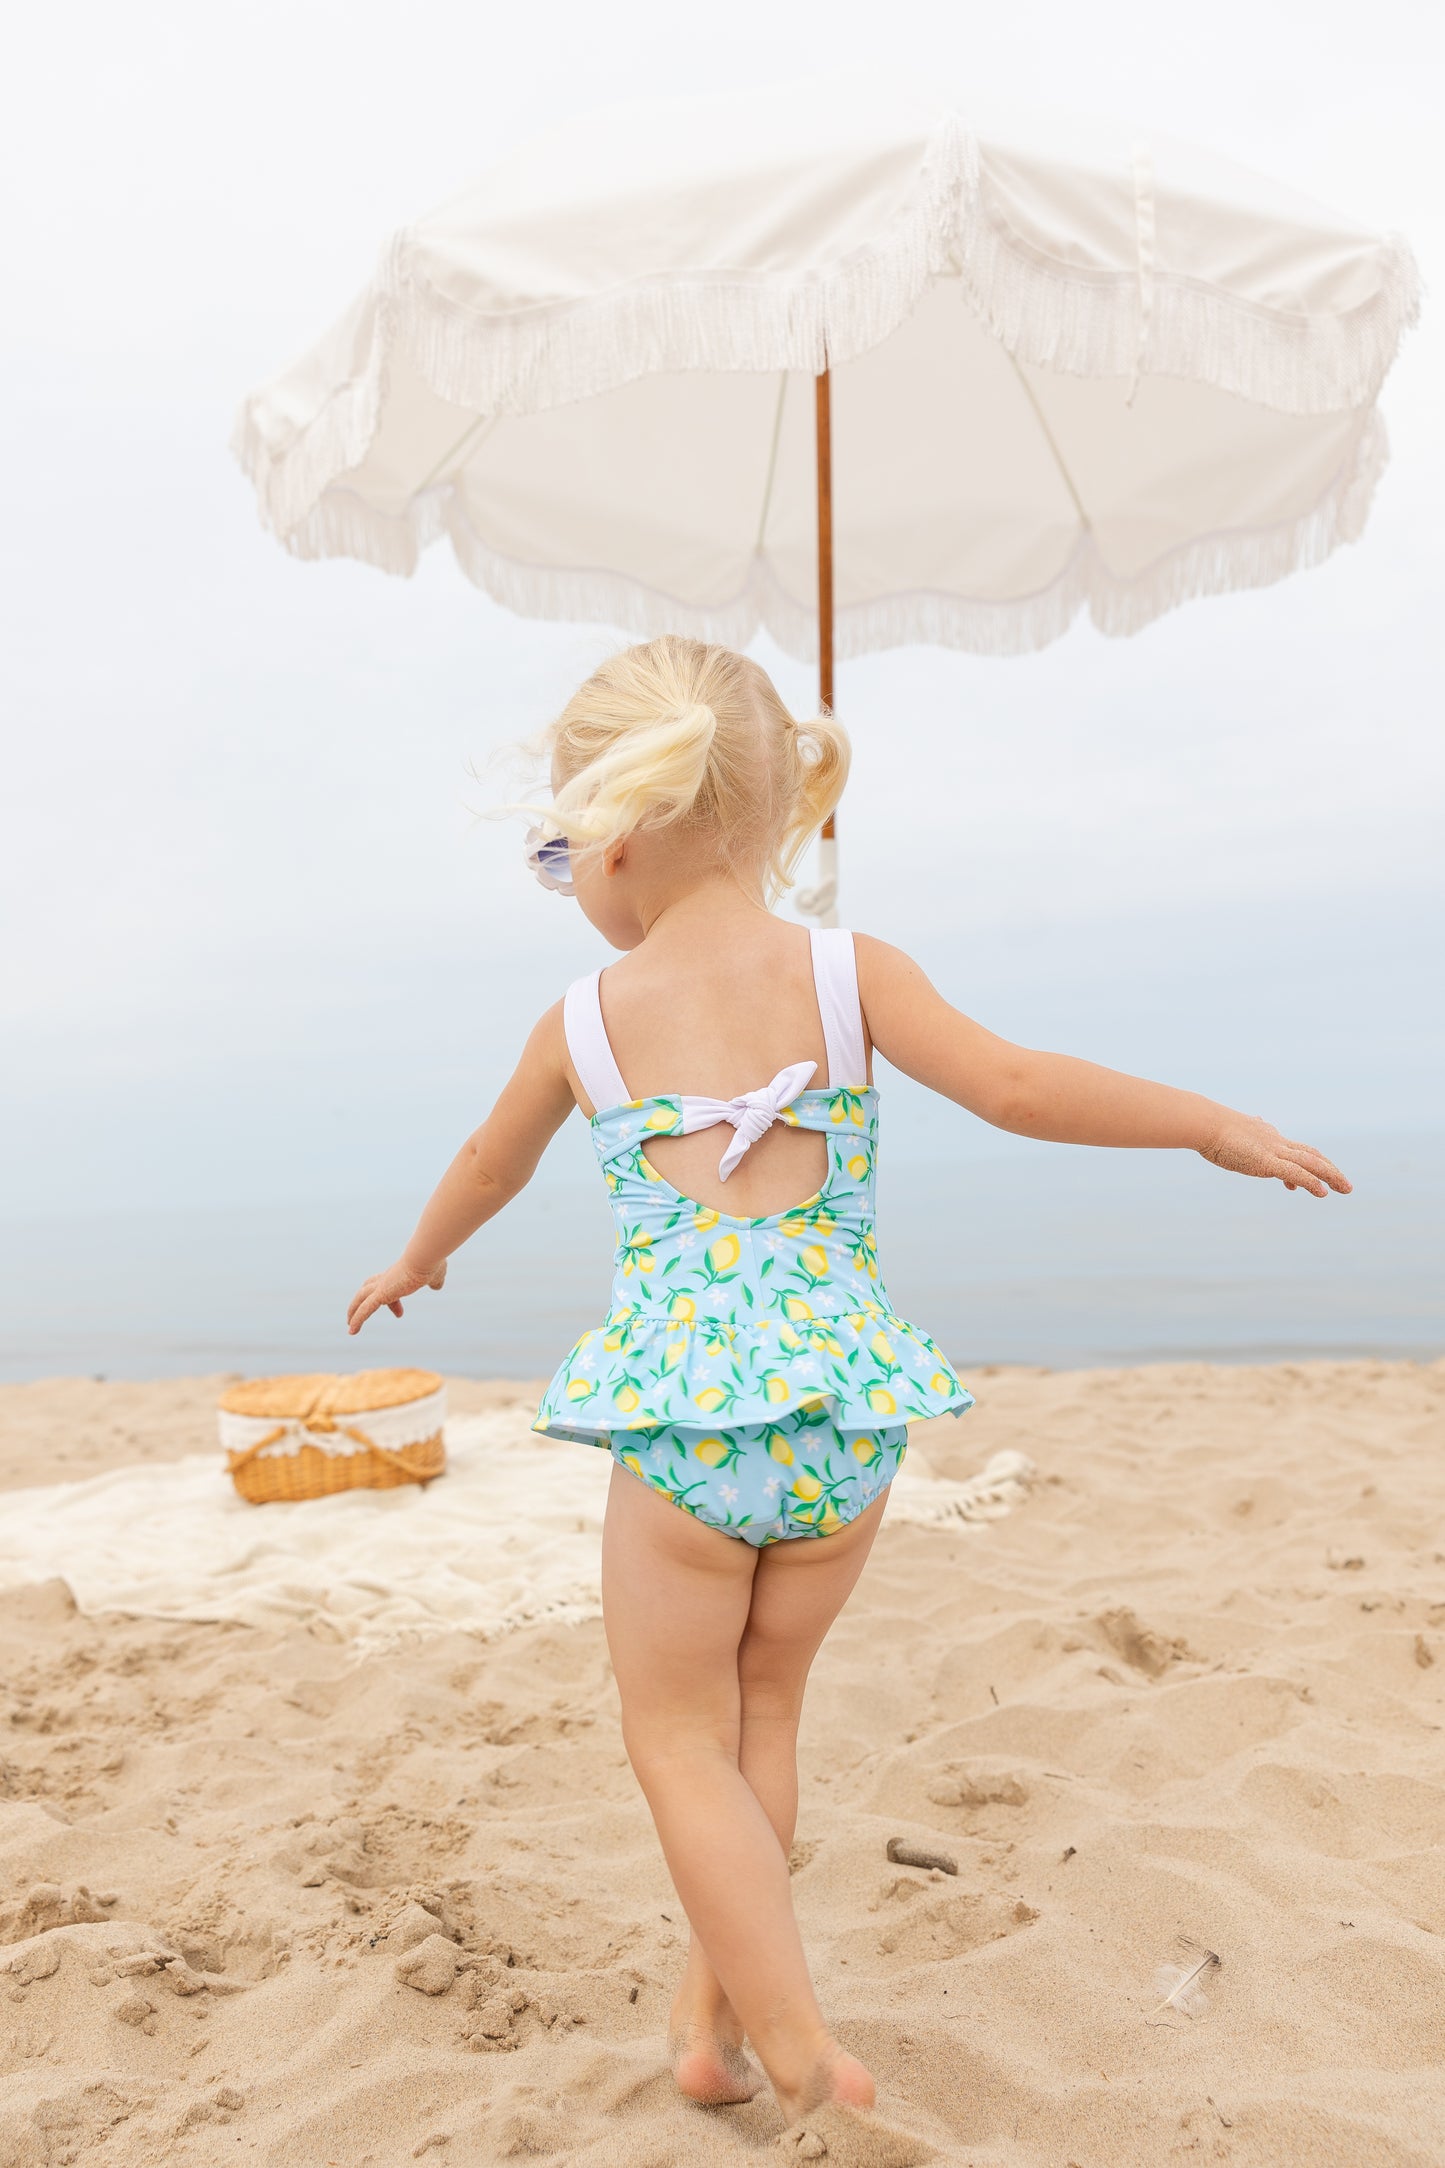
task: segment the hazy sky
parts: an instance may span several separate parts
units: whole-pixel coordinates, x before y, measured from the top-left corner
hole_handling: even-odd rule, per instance
[[[643,5],[253,4],[198,7],[33,8],[12,32],[0,132],[5,171],[6,759],[2,826],[5,1209],[23,1213],[382,1192],[421,1185],[487,1103],[532,1019],[600,950],[576,913],[520,874],[516,828],[473,819],[506,785],[468,770],[541,723],[610,642],[605,631],[518,622],[471,589],[442,550],[407,584],[350,564],[298,565],[265,536],[225,445],[236,399],[308,343],[366,278],[384,235],[539,126],[595,102],[863,67],[1012,103],[1064,105],[1196,138],[1413,242],[1428,283],[1441,284],[1440,10],[1423,4],[1030,4]],[[1429,303],[1384,396],[1394,453],[1363,543],[1277,589],[1192,606],[1126,643],[1080,629],[1038,658],[992,662],[920,648],[843,666],[837,703],[856,733],[859,779],[846,808],[846,916],[915,950],[955,999],[1004,1032],[1200,1085],[1310,1135],[1439,1121],[1440,549],[1445,463],[1440,328]],[[913,1137],[971,1152],[984,1140],[961,1120]],[[808,705],[810,674],[760,648],[788,694]]]

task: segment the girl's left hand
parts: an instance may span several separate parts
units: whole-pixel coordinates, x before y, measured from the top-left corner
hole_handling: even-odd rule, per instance
[[[384,1272],[367,1279],[352,1300],[348,1310],[347,1326],[348,1334],[354,1336],[374,1313],[383,1307],[389,1308],[397,1317],[403,1316],[403,1299],[425,1287],[438,1291],[444,1284],[447,1268],[445,1260],[429,1275],[419,1273],[401,1260]]]
[[[1330,1190],[1349,1195],[1353,1186],[1325,1156],[1307,1145],[1286,1139],[1263,1118],[1232,1114],[1207,1146],[1200,1147],[1202,1157],[1223,1169],[1262,1179],[1279,1179],[1289,1191],[1302,1188],[1321,1198]]]

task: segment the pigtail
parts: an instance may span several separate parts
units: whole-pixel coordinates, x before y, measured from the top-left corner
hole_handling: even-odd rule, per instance
[[[851,746],[845,729],[830,715],[822,714],[804,723],[793,724],[785,735],[791,742],[791,807],[777,854],[783,884],[789,883],[805,848],[841,800],[851,766]]]
[[[617,735],[562,784],[551,810],[561,831],[604,848],[643,824],[666,825],[690,815],[704,788],[718,725],[714,709],[696,700],[654,720],[639,722]]]
[[[843,793],[851,758],[846,733],[830,716],[796,724],[758,663],[732,650],[670,634],[614,654],[573,696],[538,748],[550,755],[558,782],[551,805],[527,808],[548,829],[600,849],[643,827],[686,825],[696,837],[700,854],[742,878],[770,903],[789,885],[801,853]]]

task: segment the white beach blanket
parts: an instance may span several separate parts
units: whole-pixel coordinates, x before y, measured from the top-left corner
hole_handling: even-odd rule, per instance
[[[456,1629],[489,1638],[539,1620],[576,1621],[600,1615],[599,1540],[611,1462],[606,1454],[533,1434],[528,1410],[507,1407],[447,1424],[448,1474],[425,1489],[357,1490],[310,1501],[253,1507],[238,1497],[214,1453],[162,1465],[127,1466],[89,1480],[0,1494],[0,1589],[61,1578],[85,1614],[111,1612],[198,1621],[228,1620],[271,1629],[303,1625],[368,1651]],[[1034,1470],[1021,1454],[1001,1453],[970,1483],[934,1479],[915,1450],[894,1486],[889,1520],[960,1523],[996,1518],[1023,1495]]]

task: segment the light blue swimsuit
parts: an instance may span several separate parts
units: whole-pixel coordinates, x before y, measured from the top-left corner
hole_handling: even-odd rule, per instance
[[[612,1305],[604,1324],[582,1336],[545,1390],[534,1429],[607,1448],[620,1465],[703,1522],[755,1544],[833,1533],[881,1496],[902,1463],[909,1419],[966,1411],[973,1399],[931,1339],[891,1310],[880,1277],[874,1230],[878,1096],[869,1084],[851,933],[836,930],[812,934],[814,978],[824,1029],[829,1086],[807,1089],[815,1064],[794,1064],[765,1087],[729,1102],[675,1095],[629,1100],[602,1024],[598,973],[569,988],[564,1011],[570,1058],[593,1105],[592,1138],[610,1193],[618,1238]],[[773,1120],[826,1135],[829,1171],[818,1193],[781,1213],[739,1219],[684,1197],[645,1157],[648,1139],[728,1123],[736,1132],[722,1160],[723,1178]]]

